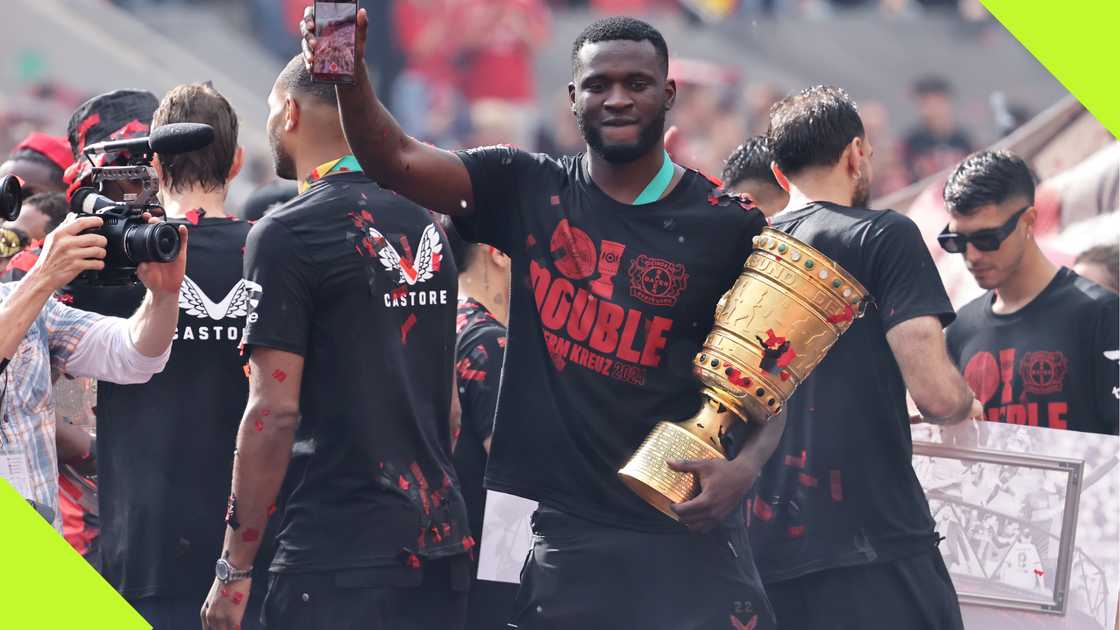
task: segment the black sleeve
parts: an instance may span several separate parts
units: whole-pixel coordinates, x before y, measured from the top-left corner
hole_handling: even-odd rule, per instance
[[[248,235],[244,263],[244,275],[250,291],[250,309],[246,321],[245,346],[263,346],[306,356],[313,305],[312,289],[315,285],[314,267],[300,255],[305,250],[288,228],[276,221],[266,218],[255,225]]]
[[[535,155],[507,146],[495,146],[464,150],[457,153],[469,173],[474,197],[474,212],[470,216],[453,218],[456,228],[469,241],[493,245],[508,255],[515,251],[514,245],[523,237],[524,231],[521,213],[525,206],[522,189],[546,160],[546,156]]]
[[[932,258],[915,223],[911,219],[888,209],[874,222],[861,246],[868,250],[870,284],[867,288],[875,298],[885,331],[904,321],[922,316],[931,315],[939,318],[943,327],[955,320],[955,314]]]
[[[1112,296],[1100,310],[1091,350],[1092,354],[1091,360],[1093,366],[1096,413],[1103,433],[1115,435],[1120,431],[1120,369],[1120,331],[1117,324],[1120,319],[1120,300]]]
[[[457,356],[457,369],[460,403],[462,410],[463,430],[469,431],[481,442],[490,437],[493,427],[506,339],[506,330],[498,325],[484,326],[478,333],[463,337]]]

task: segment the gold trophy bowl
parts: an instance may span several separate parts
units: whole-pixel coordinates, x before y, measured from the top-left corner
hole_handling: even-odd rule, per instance
[[[673,519],[678,518],[670,506],[693,498],[701,491],[695,474],[673,471],[666,465],[668,460],[727,458],[723,435],[738,421],[764,423],[774,416],[839,338],[863,312],[869,298],[866,289],[845,270],[817,250],[780,231],[768,228],[753,239],[754,248],[733,287],[723,295],[717,306],[714,325],[694,363],[694,371],[701,380],[705,402],[697,415],[678,423],[660,421],[618,474],[623,482],[646,501]]]

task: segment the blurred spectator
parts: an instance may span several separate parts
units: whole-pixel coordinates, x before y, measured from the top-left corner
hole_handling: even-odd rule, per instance
[[[767,217],[771,217],[785,208],[789,201],[789,193],[781,188],[771,169],[772,158],[764,136],[754,136],[735,150],[726,161],[722,174],[724,190],[748,195]]]
[[[20,229],[33,243],[41,243],[49,233],[61,224],[69,211],[68,205],[65,194],[58,192],[41,192],[26,198],[23,203],[20,215],[15,221],[7,222],[3,227]]]
[[[542,121],[538,129],[537,144],[536,149],[553,157],[559,157],[565,155],[575,155],[583,152],[585,148],[584,140],[577,126],[568,94],[559,94],[552,100],[547,119]]]
[[[433,141],[446,130],[432,120],[432,110],[460,110],[462,99],[455,85],[456,73],[455,61],[460,49],[456,20],[453,8],[462,0],[398,0],[393,7],[392,14],[398,45],[405,56],[405,67],[394,85],[391,104],[392,111],[406,131],[414,136]]]
[[[878,100],[867,100],[860,104],[860,116],[864,123],[866,136],[873,149],[871,157],[874,175],[872,183],[872,197],[876,198],[905,187],[911,183],[907,170],[901,159],[902,148],[896,136],[892,131],[888,109]]]
[[[1120,293],[1120,246],[1114,244],[1096,246],[1086,250],[1078,255],[1074,262],[1073,269],[1077,274],[1098,284],[1115,293]]]
[[[14,227],[4,227],[0,229],[0,268],[6,267],[10,260],[24,250],[30,243],[30,239],[26,232]]]
[[[670,61],[669,76],[678,82],[677,98],[671,114],[673,124],[679,128],[681,137],[673,157],[676,162],[707,173],[717,173],[722,170],[723,158],[731,153],[746,134],[746,125],[739,108],[738,96],[740,79],[737,67],[693,59],[675,58]]]
[[[543,0],[452,0],[456,37],[462,45],[456,62],[461,72],[463,93],[470,105],[489,100],[503,100],[511,105],[510,118],[517,131],[511,143],[528,147],[535,129],[535,103],[534,62],[537,52],[546,42],[550,34],[551,16]]]
[[[64,171],[74,160],[65,138],[58,137],[36,132],[28,136],[14,148],[7,161],[0,165],[0,176],[14,174],[22,180],[22,192],[24,199],[39,192],[64,192],[66,188],[63,178]]]
[[[918,80],[913,86],[913,95],[916,100],[920,119],[919,125],[908,133],[904,141],[903,157],[912,181],[917,181],[951,167],[959,162],[973,151],[973,145],[968,135],[959,125],[956,116],[953,91],[947,80],[939,76],[929,76]]]

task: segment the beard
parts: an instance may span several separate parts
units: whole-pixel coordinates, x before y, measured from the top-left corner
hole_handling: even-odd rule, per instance
[[[576,121],[580,131],[586,143],[593,152],[609,163],[621,164],[632,162],[645,155],[654,147],[664,134],[666,111],[662,108],[657,116],[641,129],[636,143],[608,145],[604,142],[601,131],[602,127],[588,124],[582,111],[577,113]]]
[[[294,160],[290,154],[286,152],[282,144],[279,131],[279,126],[268,130],[269,141],[275,172],[279,178],[287,180],[294,180],[298,178],[295,165]]]
[[[852,207],[861,208],[868,208],[870,202],[871,192],[871,184],[869,176],[865,170],[861,175],[852,194]]]

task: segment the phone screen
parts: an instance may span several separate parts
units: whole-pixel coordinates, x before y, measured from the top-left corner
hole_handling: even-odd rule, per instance
[[[313,79],[320,82],[341,83],[353,83],[356,60],[355,40],[356,20],[358,5],[356,1],[348,2],[315,2],[316,44],[311,72]]]

